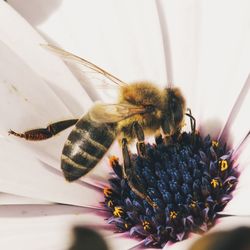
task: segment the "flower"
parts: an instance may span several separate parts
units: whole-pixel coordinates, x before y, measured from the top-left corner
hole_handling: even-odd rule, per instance
[[[46,126],[49,122],[80,116],[91,106],[92,100],[61,60],[44,51],[38,44],[46,42],[32,27],[4,2],[0,2],[1,6],[0,10],[3,21],[0,26],[1,50],[1,102],[0,109],[2,117],[1,126],[1,164],[0,191],[33,199],[12,197],[16,205],[2,205],[2,236],[0,242],[2,249],[22,248],[65,249],[69,240],[68,233],[71,226],[76,222],[98,228],[104,228],[103,232],[114,249],[127,249],[139,243],[134,239],[128,239],[118,234],[114,235],[107,227],[105,222],[99,214],[104,212],[98,203],[103,200],[101,192],[97,191],[107,181],[110,169],[105,163],[100,164],[89,176],[73,184],[66,184],[58,168],[60,153],[66,137],[65,133],[48,141],[33,143],[19,140],[6,136],[9,128],[21,131],[34,127]],[[197,4],[194,0],[184,3],[169,1],[164,9],[167,20],[168,36],[171,54],[172,72],[171,80],[182,89],[203,133],[215,137],[224,125],[231,130],[230,136],[232,148],[236,148],[248,131],[249,125],[245,118],[248,114],[249,98],[242,98],[247,92],[247,87],[229,117],[230,112],[239,95],[249,70],[248,16],[249,4],[243,1],[229,3],[225,1],[207,3],[203,1]],[[119,2],[81,1],[74,3],[65,0],[45,19],[33,24],[40,33],[50,41],[53,40],[64,48],[84,57],[106,69],[127,82],[143,79],[149,80],[164,86],[167,81],[165,74],[165,63],[158,17],[154,1],[142,2]],[[246,201],[249,178],[248,169],[244,168],[249,160],[247,148],[238,160],[241,173],[237,190],[233,193],[234,197],[224,210],[225,213],[238,215],[249,214],[250,208]],[[229,226],[234,226],[235,220],[229,217],[220,219],[214,230]],[[170,249],[187,249],[190,240],[172,245]],[[109,102],[112,95],[99,90],[98,95]],[[88,86],[92,99],[97,98],[96,93]],[[242,224],[249,222],[245,217],[243,221],[237,217],[237,223]],[[59,205],[66,204],[74,206]]]
[[[229,151],[226,145],[218,142],[212,141],[209,136],[203,138],[195,130],[191,133],[183,132],[177,135],[173,135],[169,138],[170,142],[166,143],[159,137],[154,145],[147,144],[145,153],[142,157],[140,153],[131,156],[131,163],[135,172],[132,178],[138,178],[140,184],[134,181],[130,181],[122,175],[122,168],[117,158],[111,157],[111,164],[117,176],[109,178],[110,188],[104,188],[105,201],[105,205],[109,210],[111,215],[108,222],[115,224],[118,230],[122,232],[130,231],[130,234],[144,239],[144,245],[149,246],[162,247],[169,241],[181,241],[186,238],[192,232],[198,233],[205,232],[212,227],[220,215],[218,215],[232,198],[231,194],[237,183],[237,179],[239,174],[233,160],[233,153]],[[145,189],[148,196],[143,199],[137,195],[131,186],[131,183],[141,190]],[[146,198],[150,196],[150,200]]]

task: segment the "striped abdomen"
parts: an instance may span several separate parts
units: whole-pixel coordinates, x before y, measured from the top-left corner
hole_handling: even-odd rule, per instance
[[[65,144],[62,152],[61,163],[61,167],[64,173],[65,178],[69,181],[73,181],[88,173],[92,168],[94,168],[107,151],[115,139],[116,135],[114,126],[109,124],[103,124],[94,122],[89,119],[87,114],[78,121],[73,129],[70,134]]]

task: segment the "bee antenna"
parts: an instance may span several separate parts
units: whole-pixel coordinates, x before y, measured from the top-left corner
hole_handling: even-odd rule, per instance
[[[190,118],[190,122],[192,133],[195,133],[196,127],[196,120],[192,115],[191,109],[189,108],[186,110],[189,112],[184,114],[186,115]]]

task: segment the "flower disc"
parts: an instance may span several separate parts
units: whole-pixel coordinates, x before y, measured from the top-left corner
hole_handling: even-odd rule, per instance
[[[156,144],[146,144],[146,157],[135,154],[131,154],[133,174],[139,178],[140,183],[147,192],[147,194],[158,207],[153,207],[146,201],[137,196],[130,188],[126,180],[122,174],[122,166],[116,157],[111,157],[110,161],[115,173],[109,180],[110,188],[104,188],[105,205],[112,214],[108,222],[114,224],[121,232],[130,231],[130,234],[138,237],[144,239],[145,246],[151,246],[160,247],[164,246],[167,241],[176,242],[187,238],[190,232],[201,233],[206,231],[214,224],[218,214],[232,197],[231,193],[234,189],[237,183],[238,173],[233,164],[232,153],[225,144],[216,141],[212,141],[209,135],[204,138],[198,133],[188,133],[184,132],[178,135],[174,135],[169,139],[168,143],[164,143],[161,137],[156,140]]]

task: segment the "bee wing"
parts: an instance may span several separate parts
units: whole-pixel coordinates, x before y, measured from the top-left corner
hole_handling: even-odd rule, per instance
[[[142,107],[124,103],[114,104],[104,104],[98,103],[94,105],[94,106],[89,112],[90,119],[96,122],[103,123],[115,123],[120,121],[137,114],[141,114],[146,113],[148,112],[145,107]]]
[[[116,77],[106,71],[105,70],[90,62],[85,59],[84,59],[69,52],[57,47],[53,45],[47,44],[41,44],[41,46],[61,57],[62,57],[63,60],[78,64],[82,66],[83,66],[83,70],[87,68],[89,70],[93,71],[93,72],[105,77],[106,80],[109,80],[109,82],[115,83],[115,84],[120,86],[124,86],[127,84]]]

